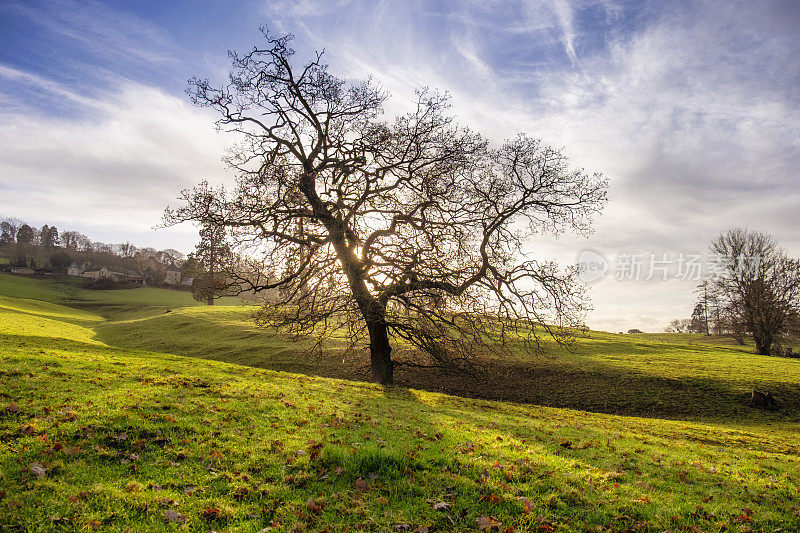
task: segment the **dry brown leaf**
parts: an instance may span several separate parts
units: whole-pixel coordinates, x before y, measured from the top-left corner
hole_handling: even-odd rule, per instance
[[[477,526],[480,531],[486,531],[499,530],[501,525],[494,517],[480,517],[476,519]]]

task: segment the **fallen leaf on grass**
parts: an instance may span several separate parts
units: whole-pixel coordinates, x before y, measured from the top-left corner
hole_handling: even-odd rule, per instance
[[[355,482],[354,486],[357,491],[362,492],[367,492],[371,490],[371,488],[369,484],[365,482],[362,478],[358,478]]]
[[[178,523],[184,522],[185,517],[176,511],[170,509],[164,510],[164,515],[165,519],[169,522]]]
[[[499,531],[502,524],[493,517],[480,517],[476,519],[477,526],[480,531],[488,531],[497,530]]]
[[[204,520],[208,521],[212,521],[218,519],[221,515],[221,510],[216,508],[206,508],[201,512],[201,516]]]
[[[485,495],[480,498],[481,501],[483,501],[494,504],[498,504],[502,502],[502,499],[498,496],[493,493],[489,495]]]
[[[315,441],[309,441],[309,451],[311,460],[315,460],[319,455],[323,446],[323,443],[313,442]]]
[[[519,500],[522,504],[524,508],[524,511],[526,514],[531,512],[535,507],[535,503],[529,499],[524,497],[520,497]]]
[[[29,470],[37,479],[41,479],[45,477],[46,471],[43,465],[38,462],[33,462],[29,464]]]
[[[554,524],[541,515],[537,517],[537,521],[539,525],[540,530],[545,531],[556,531],[556,528]]]
[[[309,498],[306,505],[307,508],[311,513],[318,514],[322,512],[324,504],[318,504],[313,498]]]
[[[446,502],[438,502],[433,504],[433,506],[432,506],[434,510],[444,510],[450,507],[450,504]]]

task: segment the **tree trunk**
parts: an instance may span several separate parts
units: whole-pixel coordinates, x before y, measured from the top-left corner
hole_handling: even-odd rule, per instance
[[[207,304],[207,305],[212,306],[214,305],[214,298],[212,293],[209,297],[208,295]]]
[[[755,350],[757,354],[762,355],[771,355],[771,339],[765,335],[761,334],[755,334],[753,335],[755,346]]]
[[[393,362],[391,358],[391,348],[388,335],[388,329],[385,321],[382,319],[378,320],[368,321],[367,325],[370,337],[370,348],[372,377],[373,381],[386,385],[391,385],[393,382]]]

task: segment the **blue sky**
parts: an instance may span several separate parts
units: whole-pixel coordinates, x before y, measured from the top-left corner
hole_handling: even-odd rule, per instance
[[[604,173],[611,181],[610,202],[591,239],[542,237],[531,243],[531,253],[573,263],[581,249],[592,248],[611,260],[621,253],[702,253],[711,237],[729,226],[742,225],[770,232],[796,255],[800,250],[798,231],[800,147],[800,8],[796,2],[624,2],[613,0],[399,2],[314,1],[38,2],[6,0],[0,10],[0,214],[81,231],[97,240],[191,250],[196,239],[193,227],[153,231],[165,206],[173,202],[178,192],[200,180],[224,181],[232,178],[220,160],[232,139],[215,131],[211,112],[191,107],[184,93],[187,77],[225,78],[228,49],[244,50],[259,42],[258,25],[295,34],[299,56],[324,48],[334,73],[353,80],[370,75],[392,93],[387,114],[406,110],[416,86],[450,90],[457,119],[499,142],[522,131],[564,148],[577,166]],[[690,314],[693,283],[674,279],[663,282],[619,282],[611,276],[591,287],[596,309],[588,323],[597,328],[658,330],[671,319]]]

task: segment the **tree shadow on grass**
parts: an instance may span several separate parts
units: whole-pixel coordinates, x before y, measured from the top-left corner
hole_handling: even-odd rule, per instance
[[[472,377],[454,371],[405,369],[401,375],[403,382],[413,387],[465,397],[567,408],[610,414],[653,418],[724,422],[734,421],[746,424],[754,422],[796,420],[800,403],[800,387],[791,383],[766,383],[778,400],[781,408],[774,412],[758,410],[749,406],[750,395],[753,389],[766,385],[757,377],[737,383],[706,377],[669,378],[632,370],[621,371],[616,367],[595,362],[588,369],[561,368],[556,371],[523,363],[495,362],[488,366],[485,376]]]

